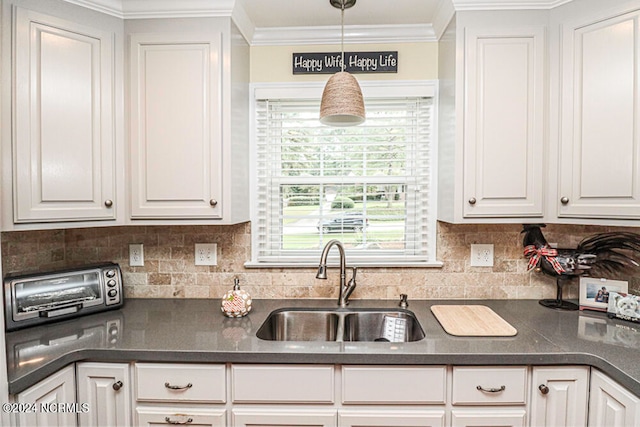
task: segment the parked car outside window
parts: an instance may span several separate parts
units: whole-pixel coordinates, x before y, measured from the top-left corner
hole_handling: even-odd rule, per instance
[[[332,231],[350,231],[359,232],[368,226],[368,219],[360,212],[348,212],[335,217],[323,219],[319,221],[317,228],[324,233],[328,233]]]

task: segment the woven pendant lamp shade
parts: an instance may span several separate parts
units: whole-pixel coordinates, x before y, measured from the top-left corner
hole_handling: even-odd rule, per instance
[[[324,89],[321,102],[320,113],[320,122],[326,125],[341,127],[352,126],[360,124],[365,121],[365,111],[363,98],[361,89],[355,77],[349,73],[343,71],[335,74],[329,79]]]

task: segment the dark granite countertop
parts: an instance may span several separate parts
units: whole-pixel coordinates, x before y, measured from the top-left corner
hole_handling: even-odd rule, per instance
[[[640,325],[615,319],[608,319],[604,313],[559,311],[543,307],[533,300],[450,300],[409,300],[409,310],[414,311],[427,337],[421,341],[404,343],[372,342],[275,342],[256,338],[257,330],[272,310],[288,307],[336,307],[335,300],[253,300],[253,309],[247,317],[238,319],[226,318],[220,313],[220,300],[190,299],[129,299],[120,310],[100,313],[48,325],[35,327],[6,334],[9,384],[9,393],[18,393],[70,363],[81,361],[126,362],[133,361],[166,362],[305,363],[358,364],[544,365],[589,365],[600,369],[640,396]],[[430,311],[430,306],[437,304],[482,304],[490,307],[519,331],[515,337],[456,337],[446,334]],[[349,308],[397,308],[397,301],[353,300]]]

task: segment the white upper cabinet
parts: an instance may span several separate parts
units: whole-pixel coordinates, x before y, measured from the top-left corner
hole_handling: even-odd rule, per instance
[[[114,100],[116,89],[114,33],[105,30],[14,6],[13,24],[15,48],[13,55],[14,71],[14,130],[12,139],[13,163],[13,218],[15,223],[75,221],[114,220],[116,216],[116,124]]]
[[[632,219],[640,217],[640,76],[640,24],[640,10],[605,17],[593,16],[565,23],[562,27],[561,91],[558,205],[557,213],[558,217],[577,218]]]
[[[465,96],[463,124],[463,217],[541,217],[543,213],[543,164],[545,109],[545,35],[543,27],[521,27],[512,29],[482,29],[469,28],[465,30],[465,57],[464,80]]]
[[[451,222],[516,222],[544,216],[545,169],[547,92],[547,16],[538,13],[514,11],[510,12],[458,12],[440,41],[439,58],[440,91],[439,96],[439,219]]]
[[[194,18],[147,20],[143,22],[128,22],[126,26],[129,37],[129,78],[130,160],[129,181],[132,220],[220,220],[228,223],[248,220],[248,129],[248,96],[248,45],[228,18]]]
[[[221,34],[213,34],[196,36],[172,34],[133,34],[131,38],[130,52],[131,78],[131,184],[132,218],[187,217],[220,218],[222,210],[221,165],[221,98],[220,89],[221,67]]]

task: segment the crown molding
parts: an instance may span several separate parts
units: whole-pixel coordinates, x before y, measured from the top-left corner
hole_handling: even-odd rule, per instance
[[[456,11],[465,10],[497,10],[540,9],[551,9],[573,1],[574,0],[451,0]]]
[[[182,0],[178,1],[172,0],[64,0],[64,1],[124,19],[166,18],[195,17],[214,17],[231,16],[235,6],[236,0]]]
[[[456,11],[452,2],[452,0],[440,0],[435,11],[433,19],[433,26],[436,39],[440,39],[446,30],[447,27],[451,21],[454,17]]]
[[[414,25],[353,25],[344,27],[344,42],[350,44],[375,43],[420,42],[437,41],[432,24],[416,24]],[[340,43],[341,26],[316,26],[314,27],[290,27],[256,28],[250,44],[254,45],[304,45],[335,44]]]
[[[302,45],[335,44],[340,42],[340,26],[292,27],[268,27],[256,28],[240,1],[235,0],[63,0],[70,3],[123,19],[210,17],[231,17],[245,38],[252,45]],[[359,25],[345,26],[345,42],[351,44],[372,43],[431,42],[439,40],[457,11],[484,10],[551,9],[575,0],[439,0],[432,24],[390,25]]]

